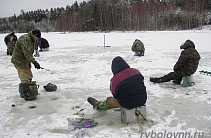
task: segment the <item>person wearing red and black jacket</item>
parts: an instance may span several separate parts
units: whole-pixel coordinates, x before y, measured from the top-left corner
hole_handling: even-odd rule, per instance
[[[95,108],[99,110],[107,110],[113,108],[118,108],[123,107],[129,109],[130,109],[144,105],[146,104],[147,98],[146,88],[144,84],[144,78],[140,72],[136,69],[132,68],[126,63],[124,59],[118,56],[113,59],[111,68],[114,76],[112,77],[110,87],[111,92],[113,96],[114,97],[109,97],[104,101],[98,101],[90,96],[87,100]]]

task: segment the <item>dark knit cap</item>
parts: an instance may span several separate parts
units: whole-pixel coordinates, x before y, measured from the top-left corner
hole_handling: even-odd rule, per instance
[[[38,30],[34,30],[32,31],[33,35],[37,36],[39,39],[41,36],[41,32]]]

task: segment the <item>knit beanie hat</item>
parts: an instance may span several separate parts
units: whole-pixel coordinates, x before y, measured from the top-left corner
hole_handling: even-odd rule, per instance
[[[32,31],[33,35],[37,36],[39,39],[41,36],[41,32],[38,30],[34,30]]]

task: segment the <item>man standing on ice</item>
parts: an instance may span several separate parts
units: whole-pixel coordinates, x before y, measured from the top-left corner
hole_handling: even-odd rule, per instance
[[[183,76],[189,76],[195,73],[198,67],[199,62],[200,58],[200,56],[195,47],[194,43],[190,40],[186,40],[185,43],[180,46],[180,49],[184,49],[181,53],[181,54],[178,60],[174,66],[174,72],[171,72],[166,75],[162,76],[164,77],[156,78],[150,77],[150,82],[159,83],[163,82],[167,82],[171,80],[173,80],[174,83],[180,85]]]
[[[144,78],[140,72],[136,69],[130,67],[125,61],[125,60],[118,56],[113,59],[111,67],[114,76],[112,77],[110,85],[110,89],[113,95],[113,97],[107,97],[107,100],[103,101],[98,101],[90,96],[87,100],[92,106],[93,104],[93,108],[95,108],[99,110],[107,110],[113,108],[118,108],[122,107],[130,109],[141,106],[145,105],[147,98],[146,88],[143,82]]]
[[[31,63],[33,63],[35,67],[35,68],[40,69],[40,66],[38,62],[36,61],[35,60],[33,56],[34,48],[34,44],[41,36],[41,32],[38,30],[35,30],[31,31],[27,34],[22,35],[17,41],[15,47],[11,60],[11,64],[12,62],[17,70],[18,74],[18,75],[21,81],[20,88],[19,87],[20,96],[26,100],[27,101],[31,100],[35,100],[37,95],[37,91],[32,91],[29,86],[33,77],[33,75],[31,71]]]
[[[13,31],[12,33],[11,33],[4,38],[4,41],[7,46],[7,55],[12,55],[15,45],[16,41],[17,41],[17,37]]]

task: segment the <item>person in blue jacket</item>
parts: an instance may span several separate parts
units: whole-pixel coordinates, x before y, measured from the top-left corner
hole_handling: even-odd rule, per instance
[[[104,101],[98,101],[95,99],[91,97],[90,97],[86,100],[95,108],[99,110],[107,110],[113,108],[119,108],[121,107],[129,109],[145,105],[147,98],[146,88],[144,84],[144,78],[141,73],[137,69],[131,68],[130,67],[122,57],[118,56],[113,59],[111,67],[114,76],[111,79],[110,86],[110,90],[113,96],[114,97],[109,97]]]

